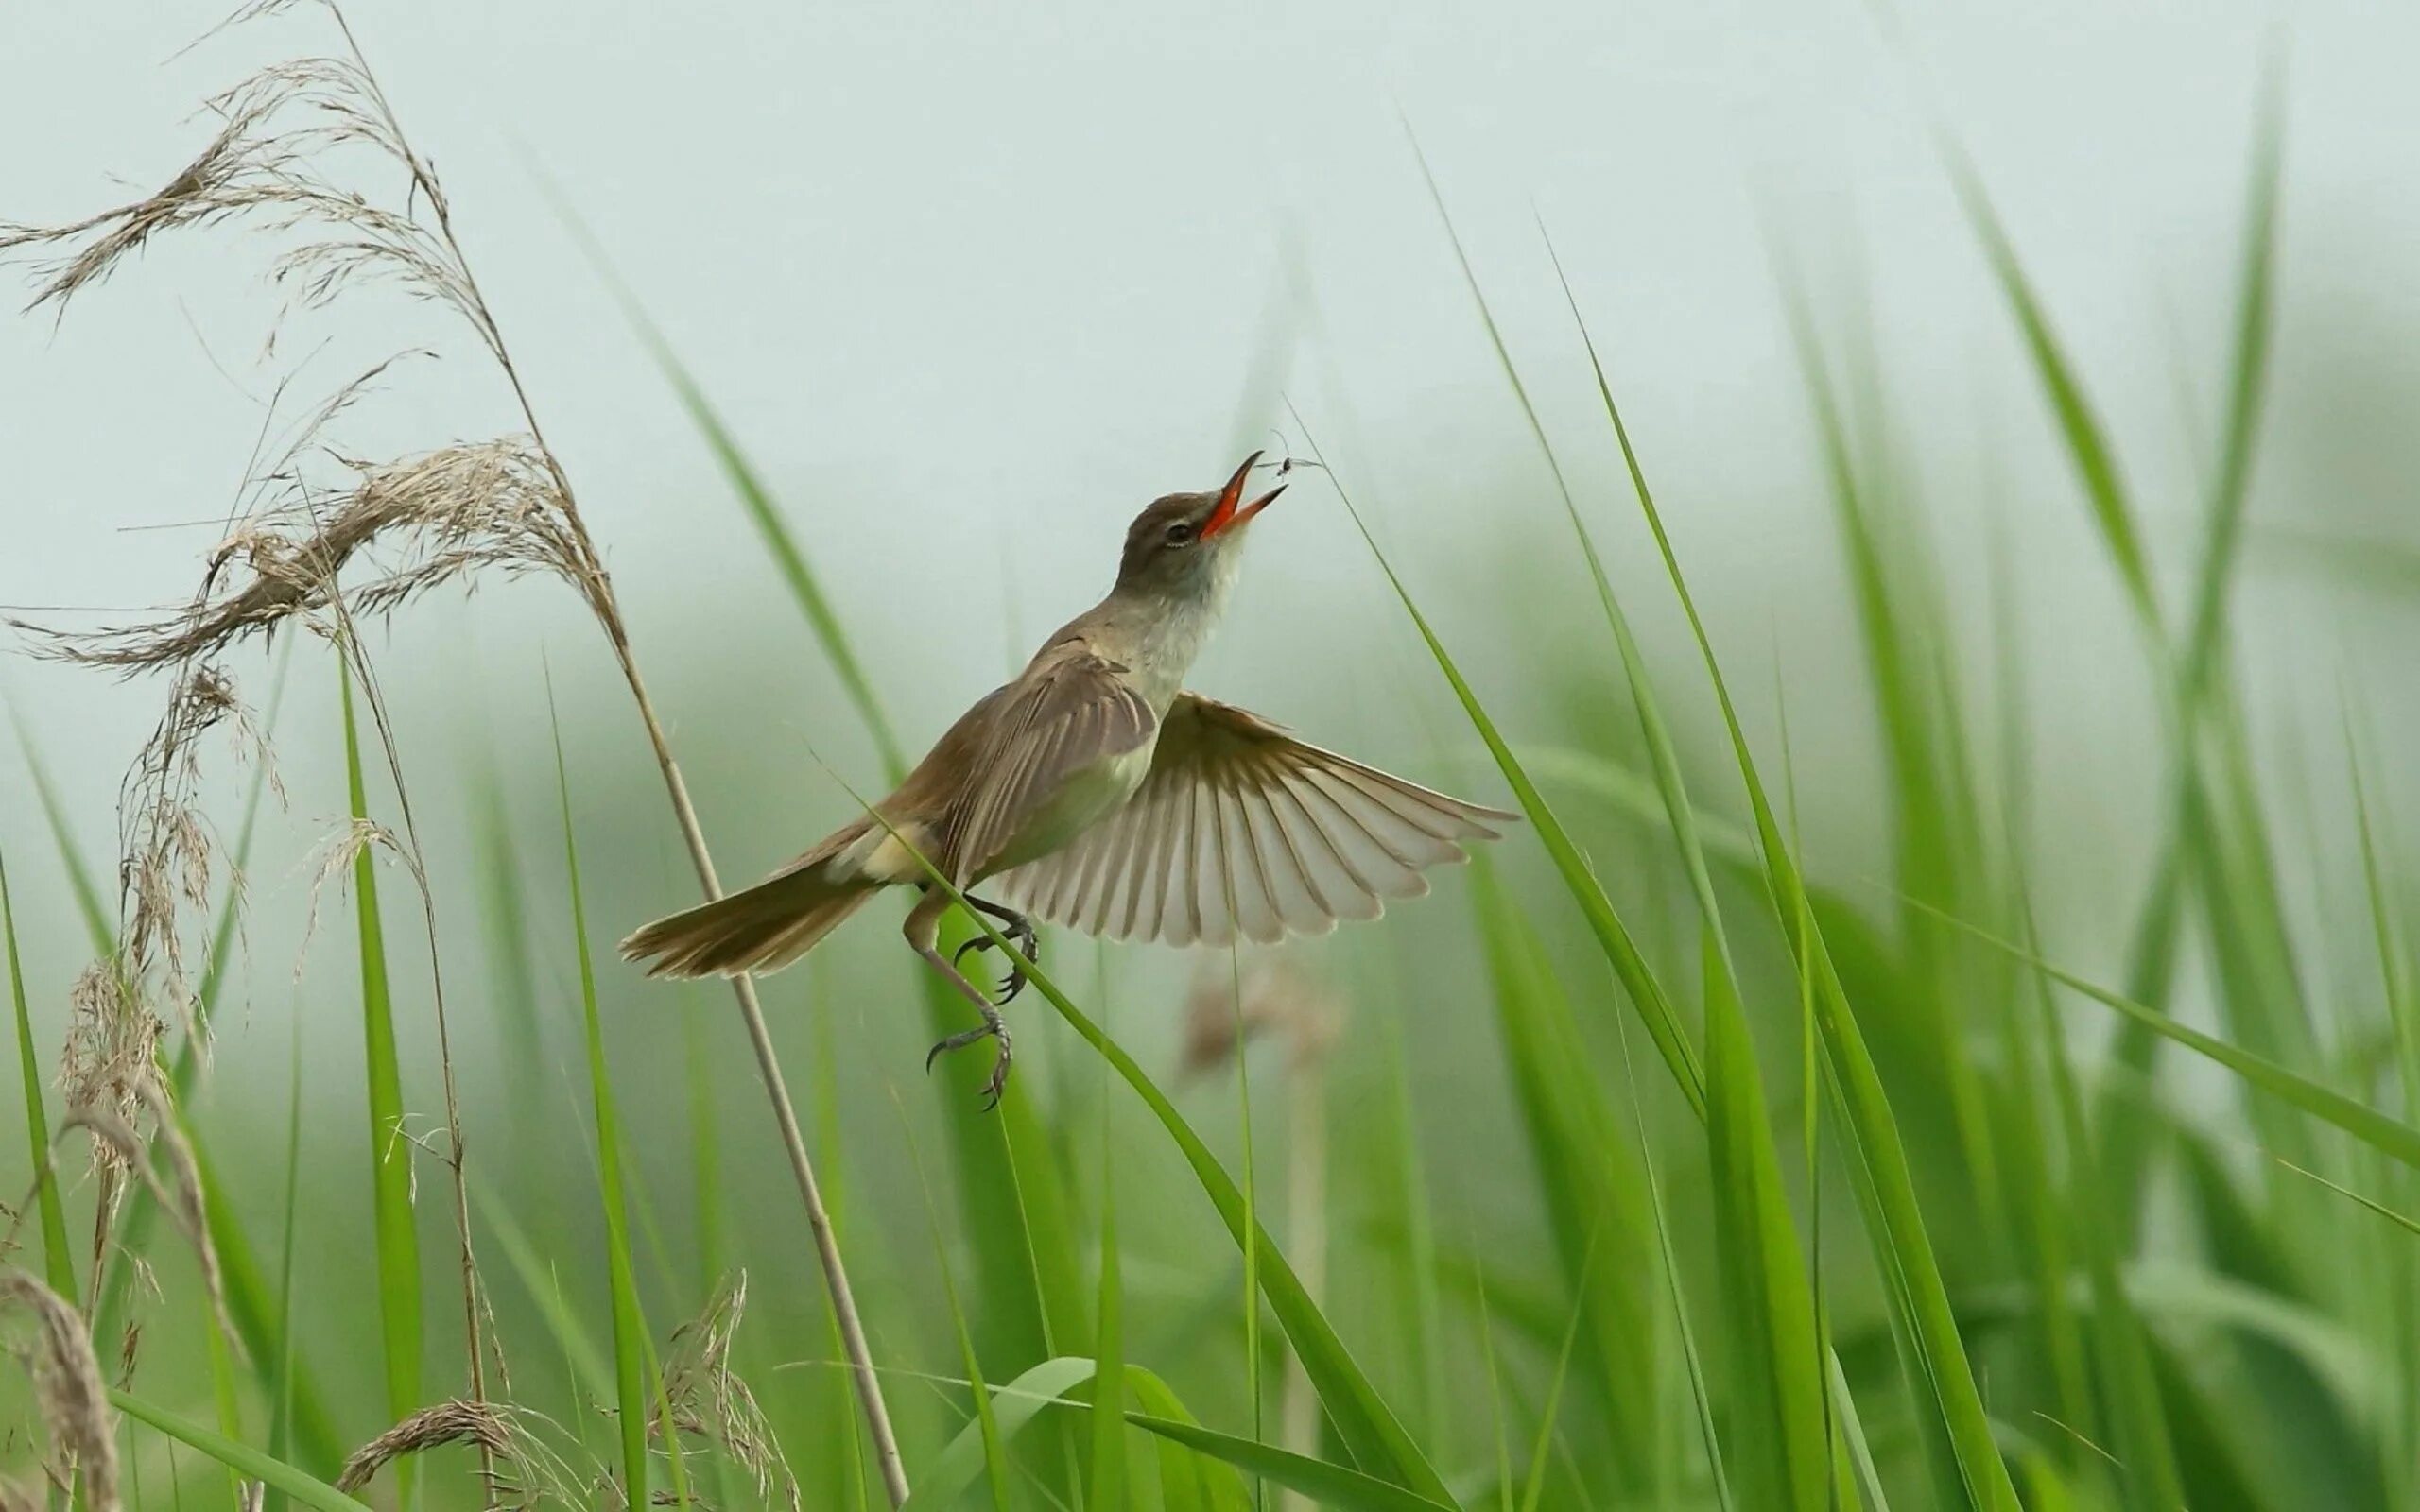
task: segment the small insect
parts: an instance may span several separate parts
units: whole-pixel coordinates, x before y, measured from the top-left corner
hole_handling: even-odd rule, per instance
[[[1261,463],[1262,467],[1274,467],[1277,478],[1285,478],[1297,468],[1324,470],[1324,464],[1312,459],[1296,457],[1286,448],[1285,437],[1272,427],[1270,435],[1279,442],[1279,450],[1284,454],[1279,461],[1272,463]]]

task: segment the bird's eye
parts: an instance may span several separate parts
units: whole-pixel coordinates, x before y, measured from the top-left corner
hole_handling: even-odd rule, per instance
[[[1194,526],[1186,523],[1179,522],[1168,526],[1166,532],[1165,539],[1169,545],[1180,546],[1188,544],[1194,540],[1196,531]]]

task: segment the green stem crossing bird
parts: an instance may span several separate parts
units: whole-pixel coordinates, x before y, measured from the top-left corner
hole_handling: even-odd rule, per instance
[[[1340,919],[1376,918],[1386,900],[1426,892],[1425,868],[1464,859],[1463,843],[1499,837],[1490,825],[1517,816],[1458,799],[1297,740],[1260,716],[1182,688],[1225,602],[1249,524],[1285,488],[1241,502],[1257,453],[1217,491],[1167,494],[1147,507],[1129,527],[1116,582],[1105,599],[1052,634],[1016,679],[984,696],[953,725],[892,794],[756,885],[645,925],[622,942],[622,954],[660,977],[763,973],[795,962],[881,888],[910,885],[924,893],[904,924],[908,944],[975,1005],[982,1023],[934,1045],[932,1056],[991,1037],[997,1054],[985,1095],[996,1103],[1011,1063],[1011,1035],[996,1005],[935,948],[949,897],[931,888],[924,857],[1031,958],[1038,949],[1030,915],[1105,937],[1217,946],[1330,931]],[[998,999],[1003,1005],[1025,985],[1022,971],[1011,970]],[[996,880],[997,902],[973,890]]]

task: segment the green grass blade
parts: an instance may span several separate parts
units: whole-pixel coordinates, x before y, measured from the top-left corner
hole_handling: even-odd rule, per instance
[[[1637,496],[1703,660],[1752,808],[1769,875],[1772,902],[1782,919],[1805,919],[1805,931],[1786,931],[1802,968],[1814,975],[1817,1009],[1828,1063],[1848,1114],[1844,1134],[1872,1175],[1877,1200],[1869,1234],[1879,1262],[1904,1275],[1908,1327],[1920,1346],[1931,1404],[1955,1452],[1966,1500],[1995,1512],[2013,1512],[2018,1503],[2010,1471],[1998,1452],[1916,1196],[1905,1145],[1874,1061],[1809,906],[1806,884],[1781,833],[1712,646],[1582,320],[1579,323],[1600,392]]]
[[[908,1145],[923,1196],[946,1306],[971,1395],[982,1473],[995,1512],[1011,1512],[1008,1440],[994,1408],[994,1396],[983,1377],[973,1336],[960,1299],[937,1207],[914,1148],[912,1132],[908,1134]],[[926,1498],[929,1504],[944,1504],[955,1502],[956,1494],[937,1499]]]
[[[2135,612],[2155,639],[2160,632],[2159,613],[2139,527],[2105,430],[2064,351],[1976,171],[1954,148],[1949,153],[1952,182],[1983,245],[1994,276],[2017,319],[2039,381],[2083,488],[2097,526]]]
[[[1971,924],[1942,915],[1943,919],[2046,975],[2048,979],[2103,1005],[2232,1072],[2247,1085],[2346,1133],[2362,1143],[2405,1165],[2420,1168],[2420,1130],[2232,1043],[2177,1022],[2155,1010],[2061,969],[2017,944],[2003,940]]]
[[[651,1413],[648,1354],[650,1345],[637,1291],[631,1254],[619,1121],[605,1050],[567,777],[558,723],[554,744],[574,942],[578,961],[592,1108],[596,1129],[600,1199],[606,1228],[614,1390],[624,1486],[631,1505],[643,1505],[648,1493],[648,1428]]]
[[[1717,1257],[1728,1299],[1734,1347],[1733,1465],[1739,1469],[1743,1498],[1749,1505],[1823,1512],[1831,1481],[1824,1381],[1812,1295],[1774,1150],[1754,1049],[1724,954],[1709,930],[1703,948],[1710,1108],[1708,1136]]]
[[[1584,858],[1480,703],[1452,658],[1340,486],[1338,491],[1377,562],[1498,766],[1611,964],[1693,1112],[1702,1120],[1706,1112],[1703,1071],[1673,1007]],[[1316,459],[1327,464],[1305,434]]]
[[[90,869],[82,864],[82,852],[75,841],[60,799],[25,725],[12,707],[11,713],[24,760],[32,782],[39,805],[62,860],[76,904],[95,955],[107,956],[114,949],[115,924],[113,912],[104,899]]]
[[[1634,1065],[1626,1031],[1620,1039],[1635,1136],[1641,1146],[1643,1168],[1658,1246],[1658,1264],[1661,1269],[1689,1385],[1697,1431],[1720,1512],[1734,1512],[1735,1506],[1717,1430],[1713,1404],[1681,1280],[1680,1267],[1672,1247],[1667,1207],[1656,1174],[1652,1151],[1638,1097]]]
[[[297,1242],[300,1235],[303,1014],[296,1013],[290,1034],[287,1122],[285,1143],[276,1339],[280,1347],[268,1379],[269,1454],[281,1460],[289,1458],[294,1428],[293,1383],[296,1371],[296,1350],[292,1326],[298,1290]],[[283,1509],[286,1503],[282,1497],[273,1504]]]
[[[821,584],[771,492],[712,403],[627,284],[622,281],[586,223],[558,196],[557,207],[711,453],[840,680],[894,782],[906,773],[906,762],[874,688]]]
[[[1201,1427],[1136,1412],[1128,1414],[1129,1423],[1313,1499],[1322,1505],[1356,1512],[1445,1512],[1449,1505],[1346,1468],[1301,1455],[1276,1447],[1221,1434]]]
[[[412,1144],[404,1128],[405,1108],[372,850],[365,844],[357,848],[353,866],[364,1030],[375,1236],[376,1278],[387,1404],[390,1421],[401,1421],[424,1405],[421,1263],[412,1202]],[[341,711],[350,815],[357,825],[368,822],[368,803],[354,708],[352,668],[339,658]],[[399,1503],[413,1505],[414,1469],[407,1459],[396,1467]]]
[[[2282,169],[2282,94],[2278,69],[2273,67],[2268,83],[2268,101],[2255,134],[2225,420],[2221,428],[2221,454],[2206,511],[2206,539],[2197,578],[2180,680],[2180,702],[2189,716],[2196,708],[2221,657],[2226,592],[2239,553],[2256,442],[2266,391],[2277,237],[2277,213]]]
[[[1126,1460],[1123,1293],[1115,1213],[1115,1138],[1109,1101],[1104,1097],[1102,1107],[1102,1145],[1096,1345],[1098,1367],[1092,1400],[1089,1505],[1095,1512],[1118,1512],[1126,1503]]]
[[[1657,1376],[1651,1310],[1641,1279],[1650,1261],[1647,1229],[1651,1226],[1645,1185],[1596,1075],[1572,1006],[1555,978],[1543,940],[1505,889],[1492,860],[1474,857],[1472,890],[1505,1059],[1563,1275],[1585,1325],[1582,1359],[1596,1381],[1601,1446],[1619,1471],[1634,1476],[1651,1460],[1655,1428],[1652,1394],[1641,1388]],[[1611,1253],[1606,1264],[1591,1263],[1599,1246]]]
[[[905,1507],[915,1512],[947,1512],[996,1459],[999,1446],[1013,1441],[1025,1427],[1053,1402],[1094,1379],[1096,1365],[1092,1359],[1062,1356],[1030,1367],[995,1391],[986,1391],[973,1376],[967,1384],[977,1394],[977,1415],[926,1464]]]
[[[123,1390],[113,1388],[109,1392],[111,1403],[125,1415],[211,1457],[244,1477],[256,1480],[317,1512],[372,1512],[367,1504],[294,1467],[156,1406]]]
[[[1549,1383],[1531,1448],[1527,1478],[1520,1500],[1520,1512],[1538,1512],[1552,1460],[1549,1452],[1560,1420],[1564,1389],[1585,1311],[1588,1273],[1593,1266],[1594,1246],[1585,1260]]]
[[[64,1211],[56,1176],[42,1078],[25,988],[4,855],[0,853],[0,936],[5,937],[24,1096],[28,1157],[33,1162],[40,1229],[44,1246],[44,1275],[49,1288],[73,1305],[79,1305],[74,1262],[65,1227]]]
[[[2185,1504],[2186,1495],[2143,1327],[2125,1289],[2119,1268],[2121,1254],[2106,1190],[2100,1181],[2083,1106],[2047,988],[2036,971],[2040,1033],[2068,1151],[2071,1188],[2067,1225],[2083,1251],[2097,1314],[2092,1334],[2102,1363],[2101,1380],[2118,1433],[2118,1445],[2130,1504],[2146,1512],[2161,1512]],[[2030,909],[2026,913],[2029,940],[2032,932]]]
[[[965,1231],[990,1237],[974,1250],[978,1340],[994,1358],[1019,1367],[1060,1352],[1087,1348],[1087,1287],[1048,1140],[1026,1097],[1013,1091],[991,1118],[976,1106],[982,1069],[972,1057],[958,1057],[938,1067],[931,1079],[950,1132],[949,1149]],[[709,448],[865,726],[888,782],[895,786],[908,772],[903,749],[837,613],[773,494],[698,384],[609,262],[592,232],[558,195],[557,208],[614,295]],[[920,971],[918,983],[936,1039],[961,1026],[964,1005],[938,979]]]
[[[1241,1252],[1249,1237],[1259,1257],[1262,1290],[1338,1433],[1357,1461],[1391,1475],[1419,1494],[1451,1501],[1444,1484],[1353,1359],[1263,1226],[1248,1228],[1242,1194],[1191,1125],[1136,1061],[1063,992],[1050,976],[996,930],[990,919],[966,909],[959,890],[924,856],[917,855],[931,886],[951,898],[1009,962],[1013,962],[1081,1039],[1101,1056],[1149,1108],[1176,1143]],[[876,810],[865,811],[890,828]]]

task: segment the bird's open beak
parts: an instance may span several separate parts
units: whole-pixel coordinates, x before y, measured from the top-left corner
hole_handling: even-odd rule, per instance
[[[1256,451],[1244,461],[1221,490],[1217,506],[1201,529],[1201,539],[1209,540],[1231,528],[1244,524],[1286,490],[1284,484],[1245,505],[1237,506],[1244,487],[1251,472],[1264,454]]]

